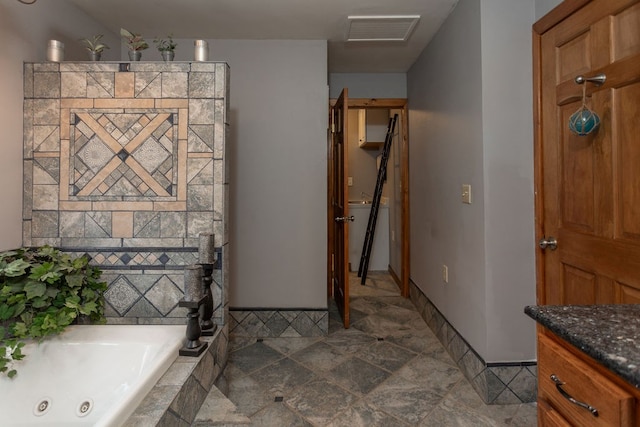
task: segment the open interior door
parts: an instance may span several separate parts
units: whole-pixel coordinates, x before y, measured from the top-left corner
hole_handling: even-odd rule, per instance
[[[348,222],[353,221],[353,217],[349,217],[348,206],[347,167],[348,167],[347,156],[348,151],[346,146],[348,133],[347,120],[348,98],[348,91],[345,87],[331,111],[331,125],[332,129],[330,143],[329,191],[330,213],[329,223],[330,227],[330,274],[333,297],[340,312],[345,329],[349,327],[349,290],[348,259]]]

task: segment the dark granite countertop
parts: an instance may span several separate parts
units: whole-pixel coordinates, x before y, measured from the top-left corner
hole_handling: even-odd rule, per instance
[[[637,388],[640,388],[640,304],[622,305],[557,306],[529,306],[525,307],[525,313],[566,341],[585,353]]]

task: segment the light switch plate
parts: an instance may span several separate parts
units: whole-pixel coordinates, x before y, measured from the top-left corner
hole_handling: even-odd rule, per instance
[[[351,177],[348,177],[348,186],[353,186],[353,177],[349,176]]]
[[[471,204],[472,203],[471,194],[471,185],[469,184],[463,184],[462,187],[462,202],[467,204]]]

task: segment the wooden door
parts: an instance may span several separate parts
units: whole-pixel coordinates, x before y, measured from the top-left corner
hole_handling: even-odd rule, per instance
[[[537,249],[537,292],[539,304],[595,304],[640,302],[640,4],[638,0],[567,0],[534,25],[534,79],[536,90],[536,239],[557,239],[557,249]],[[587,105],[601,117],[601,124],[597,131],[587,136],[575,136],[568,128],[569,117],[581,106],[583,87],[574,81],[576,76],[592,77],[602,73],[607,77],[603,85],[586,82]]]
[[[348,165],[347,156],[348,151],[346,146],[347,142],[348,130],[347,112],[348,108],[348,91],[345,87],[336,103],[331,109],[331,118],[332,130],[330,142],[330,174],[329,178],[330,202],[329,217],[330,237],[331,284],[333,297],[340,312],[345,328],[349,328],[349,281],[348,268],[349,262],[348,255],[348,227],[349,219],[348,204],[347,169]]]

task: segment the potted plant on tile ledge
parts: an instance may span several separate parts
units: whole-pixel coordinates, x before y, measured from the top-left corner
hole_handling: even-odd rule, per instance
[[[174,60],[175,53],[175,49],[177,44],[172,38],[171,33],[166,39],[157,37],[154,41],[158,50],[161,54],[162,57],[165,62]]]
[[[109,49],[109,46],[102,42],[101,41],[103,36],[101,33],[90,38],[79,39],[84,45],[89,52],[91,62],[92,61],[100,61],[102,53],[104,49]]]
[[[140,61],[142,55],[142,51],[149,47],[148,43],[145,41],[141,34],[131,32],[131,31],[121,28],[120,30],[120,34],[124,41],[127,45],[129,49],[128,55],[131,61]]]

